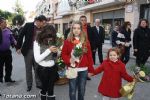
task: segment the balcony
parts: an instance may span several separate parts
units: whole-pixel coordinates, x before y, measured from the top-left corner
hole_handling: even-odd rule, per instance
[[[113,5],[127,3],[125,2],[129,1],[127,2],[132,1],[134,0],[90,0],[84,1],[80,0],[78,1],[77,2],[77,8],[80,10],[85,10],[83,11],[87,10],[91,10],[101,8],[108,7]]]

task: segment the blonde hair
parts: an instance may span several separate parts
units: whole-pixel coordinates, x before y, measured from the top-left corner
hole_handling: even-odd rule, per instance
[[[82,31],[82,25],[80,21],[73,21],[70,32],[68,35],[67,40],[68,40],[73,43],[74,37],[73,31],[73,27],[75,24],[79,24],[80,26],[81,32],[79,36],[80,36],[80,41],[82,44],[86,44],[88,42],[87,38],[87,34],[86,33]]]

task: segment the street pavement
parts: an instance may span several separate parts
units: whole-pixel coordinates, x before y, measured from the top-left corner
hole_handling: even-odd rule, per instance
[[[15,50],[12,50],[13,54],[13,68],[12,79],[14,79],[17,81],[14,83],[0,83],[0,92],[2,95],[0,98],[0,100],[40,100],[39,95],[39,88],[38,90],[35,86],[35,83],[33,83],[33,87],[31,91],[29,92],[26,91],[25,71],[25,68],[23,56],[21,55],[16,54]],[[87,81],[85,97],[85,100],[102,100],[102,96],[97,92],[98,85],[101,79],[102,74],[99,74],[99,75],[92,77],[92,79],[91,81]],[[135,92],[133,100],[150,100],[150,83],[137,83],[137,84],[135,88]],[[55,86],[55,90],[56,100],[69,100],[68,91],[69,91],[68,84],[64,84],[66,85],[57,85]],[[135,64],[135,59],[131,57],[131,58],[127,65],[127,69],[130,74],[131,74],[130,68],[129,67]],[[103,49],[104,53],[104,57],[105,59],[106,55],[107,48],[105,48]],[[99,65],[98,60],[99,59],[96,59],[96,63],[95,68]],[[123,97],[119,99],[122,100],[127,100],[127,99]],[[127,81],[123,81],[123,84],[127,83],[125,82]],[[149,63],[148,63],[147,64],[149,67],[150,65]]]

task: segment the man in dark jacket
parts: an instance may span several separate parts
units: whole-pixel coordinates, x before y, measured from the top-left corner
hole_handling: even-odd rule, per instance
[[[94,42],[94,46],[93,44],[94,50],[93,48],[92,53],[94,63],[95,65],[95,57],[96,51],[98,48],[98,52],[99,62],[102,63],[103,61],[102,46],[104,42],[104,38],[105,32],[104,28],[101,26],[100,25],[100,19],[95,19],[95,26],[92,27],[93,31],[93,39],[91,40],[95,40],[92,42]]]
[[[92,32],[93,34],[92,29],[90,25],[88,25],[87,21],[87,17],[83,15],[84,16],[80,16],[79,22],[80,21],[82,25],[82,31],[86,33],[87,35],[87,37],[89,41],[91,46],[91,50],[93,50],[93,41],[94,37],[93,39],[92,35],[93,37]],[[88,76],[87,79],[87,80],[91,80]],[[93,61],[93,60],[92,59],[92,61]]]
[[[35,76],[36,84],[37,88],[40,88],[41,84],[36,71],[37,67],[36,69],[36,65],[33,54],[33,43],[35,39],[37,34],[42,31],[43,26],[45,25],[47,20],[45,16],[43,15],[39,15],[41,16],[36,17],[34,22],[28,23],[26,23],[21,32],[22,33],[18,33],[20,34],[17,42],[17,52],[18,54],[22,53],[24,57],[26,70],[26,77],[27,87],[27,91],[30,91],[32,87],[33,78],[32,75],[32,67],[34,68],[35,72]],[[24,38],[24,43],[23,41]]]
[[[66,29],[64,35],[64,39],[67,39],[68,35],[70,32],[71,26],[72,28],[72,22],[74,21],[70,21],[69,24],[68,29]]]

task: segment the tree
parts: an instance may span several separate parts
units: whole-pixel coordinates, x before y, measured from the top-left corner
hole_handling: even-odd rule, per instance
[[[16,1],[14,9],[15,12],[20,15],[24,15],[24,11],[23,11],[21,3],[17,0]]]
[[[11,23],[12,22],[12,18],[13,18],[15,14],[7,11],[4,11],[0,10],[0,16],[6,18],[8,21],[9,22]]]

